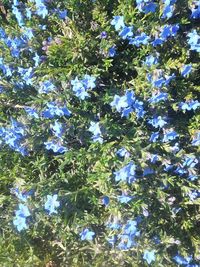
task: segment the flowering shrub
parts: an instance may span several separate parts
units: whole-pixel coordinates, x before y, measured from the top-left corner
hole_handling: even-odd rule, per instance
[[[172,0],[151,1],[147,0],[113,1],[107,0],[72,0],[64,1],[38,0],[22,1],[1,1],[0,54],[0,124],[1,234],[0,257],[2,266],[128,266],[185,266],[196,267],[200,266],[199,214],[200,196],[198,173],[199,163],[198,157],[200,140],[199,121],[199,81],[198,77],[200,42],[200,35],[198,26],[200,15],[200,1]]]

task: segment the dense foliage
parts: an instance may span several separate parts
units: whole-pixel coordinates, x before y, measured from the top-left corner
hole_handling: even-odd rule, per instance
[[[200,230],[199,217],[200,194],[198,175],[200,134],[199,127],[199,63],[200,41],[199,29],[200,9],[200,1],[172,0],[151,1],[147,0],[71,0],[63,1],[49,0],[9,1],[3,0],[0,5],[1,21],[0,36],[0,183],[1,188],[0,203],[0,263],[2,267],[17,266],[21,267],[38,266],[102,267],[125,266],[185,266],[196,267],[200,266]]]

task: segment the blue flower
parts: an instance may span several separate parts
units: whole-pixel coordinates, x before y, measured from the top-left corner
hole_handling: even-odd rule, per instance
[[[34,191],[32,190],[28,191],[24,191],[20,192],[19,188],[13,188],[9,191],[11,191],[11,193],[15,195],[20,201],[27,202],[28,197],[32,195]]]
[[[192,258],[193,257],[189,257],[185,258],[181,256],[178,254],[174,257],[173,258],[176,262],[177,263],[182,265],[186,265],[189,264]]]
[[[124,97],[121,97],[117,95],[115,95],[114,98],[114,100],[110,103],[111,107],[115,107],[118,112],[121,112],[123,109],[124,108],[128,107],[127,99],[124,95]]]
[[[110,200],[108,196],[105,196],[101,197],[101,203],[106,206],[108,206],[110,202]]]
[[[135,243],[132,239],[130,235],[122,234],[123,235],[118,235],[118,237],[120,240],[120,242],[117,247],[119,248],[117,249],[124,250],[129,250],[134,244],[135,246]]]
[[[27,19],[31,19],[32,15],[32,12],[30,8],[25,8],[26,13],[26,17]]]
[[[156,154],[151,154],[149,158],[150,162],[154,164],[159,160],[159,156]]]
[[[42,82],[40,82],[40,87],[38,91],[41,95],[41,93],[45,93],[47,94],[53,91],[55,91],[56,88],[55,87],[50,80],[46,80]]]
[[[117,198],[120,203],[126,203],[130,202],[133,198],[133,196],[130,196],[124,193],[122,193],[122,195],[117,197]]]
[[[123,230],[124,234],[126,234],[132,237],[134,236],[138,236],[139,235],[139,231],[137,229],[137,221],[132,220],[128,220],[126,225],[124,226]]]
[[[149,264],[153,261],[155,261],[155,251],[153,250],[151,251],[145,250],[143,255],[143,259],[147,261],[148,265]]]
[[[146,15],[147,14],[151,12],[154,13],[156,11],[157,5],[156,3],[150,2],[150,3],[143,7],[143,11]]]
[[[35,55],[33,58],[33,59],[35,62],[35,67],[37,67],[38,66],[40,62],[40,58],[38,54],[36,52]]]
[[[178,24],[174,24],[176,25],[163,25],[165,26],[161,29],[160,38],[164,41],[169,37],[175,36],[177,33],[179,29],[180,28]]]
[[[171,130],[166,130],[164,134],[164,136],[162,140],[164,142],[168,142],[174,140],[179,136],[175,131]]]
[[[92,241],[95,234],[94,232],[89,230],[89,228],[88,230],[87,228],[83,230],[80,234],[81,240],[83,240]]]
[[[18,24],[20,27],[24,25],[23,17],[22,14],[16,6],[12,5],[12,12],[15,16],[17,20]]]
[[[90,126],[88,130],[93,133],[92,139],[94,142],[98,142],[102,144],[103,142],[102,134],[101,131],[100,127],[99,122],[92,122],[91,121]]]
[[[145,65],[149,67],[153,66],[151,65],[156,65],[158,62],[158,58],[152,55],[148,55],[150,56],[147,56],[144,62]]]
[[[158,92],[154,94],[153,94],[151,98],[148,100],[149,102],[155,104],[153,103],[157,103],[161,101],[166,101],[168,98],[168,93]]]
[[[65,20],[68,14],[68,11],[66,10],[59,10],[58,8],[57,13],[59,18],[63,20]]]
[[[17,229],[19,232],[23,230],[28,228],[27,224],[26,223],[26,218],[18,216],[16,216],[13,221],[13,223],[17,228]]]
[[[191,168],[195,167],[196,164],[198,164],[198,159],[193,155],[186,155],[184,158],[183,165],[182,163],[183,167],[186,167]]]
[[[193,191],[189,191],[187,194],[189,197],[191,201],[193,201],[198,198],[200,197],[200,191],[196,190],[191,190]]]
[[[146,113],[145,112],[143,108],[143,102],[141,101],[136,100],[134,93],[131,91],[126,91],[126,93],[125,95],[121,97],[117,95],[114,96],[114,100],[110,103],[111,106],[116,108],[118,112],[122,112],[122,118],[123,116],[128,117],[129,114],[134,111],[136,114],[137,118],[144,117],[142,116]]]
[[[31,215],[27,206],[23,204],[19,204],[19,210],[15,211],[16,215],[13,221],[13,223],[17,228],[18,231],[20,231],[24,229],[27,229],[26,221],[27,220],[25,219]]]
[[[124,21],[124,17],[122,16],[114,16],[112,22],[111,20],[111,25],[113,25],[114,26],[116,31],[120,30],[120,29],[125,27]]]
[[[165,18],[163,19],[167,18],[168,19],[172,17],[174,9],[174,5],[173,4],[177,1],[175,0],[171,1],[169,0],[165,1],[167,0],[163,0],[164,4],[163,13],[161,17],[161,18]]]
[[[158,37],[157,36],[153,42],[152,40],[152,44],[154,47],[158,45],[162,45],[164,42],[164,40]]]
[[[0,128],[0,135],[5,143],[12,149],[19,152],[24,156],[27,155],[27,151],[26,147],[22,144],[23,140],[24,140],[25,134],[24,126],[20,123],[12,119],[11,120],[11,127],[5,128]]]
[[[168,123],[164,120],[163,120],[161,116],[156,116],[152,119],[149,119],[148,122],[150,124],[154,127],[157,128],[164,128],[162,127]]]
[[[108,53],[109,58],[110,57],[114,57],[116,54],[116,50],[115,46],[111,46],[113,47],[109,48]]]
[[[87,75],[84,75],[82,82],[85,88],[85,89],[89,90],[87,89],[94,89],[96,87],[95,80],[96,82],[96,78],[92,76],[85,74]]]
[[[154,170],[148,167],[146,168],[145,168],[143,172],[143,176],[146,176],[154,174],[156,172]]]
[[[133,35],[133,31],[132,33],[133,28],[131,25],[130,27],[124,26],[120,32],[119,31],[119,36],[123,39],[125,39],[129,37],[132,37]]]
[[[152,1],[148,0],[136,0],[137,5],[137,9],[138,8],[140,12],[144,12],[146,14],[150,12],[154,12],[153,13],[156,11],[157,5],[157,4]]]
[[[44,19],[48,14],[48,10],[42,0],[35,0],[36,6],[36,13],[37,15],[42,17]]]
[[[159,136],[159,132],[155,132],[151,134],[151,136],[149,140],[152,142],[156,142],[158,140]]]
[[[195,136],[193,137],[192,144],[194,146],[199,146],[200,144],[200,132],[196,132]]]
[[[185,112],[187,110],[189,111],[193,109],[194,110],[195,110],[200,107],[200,102],[199,104],[198,100],[189,100],[191,101],[183,102],[179,103],[179,108]]]
[[[30,67],[27,69],[19,67],[18,68],[18,72],[21,76],[22,80],[28,85],[32,85],[33,81],[32,82],[33,74],[33,69],[34,68]]]
[[[56,207],[57,209],[60,205],[60,202],[57,200],[58,196],[57,194],[52,195],[54,196],[48,195],[47,196],[47,202],[46,200],[44,207],[45,207],[45,211],[46,209],[49,213],[50,216],[53,213],[57,213]]]
[[[53,150],[54,153],[63,153],[69,150],[65,147],[63,146],[62,145],[60,139],[59,141],[55,140],[51,140],[53,141],[44,142],[44,144],[47,150]]]
[[[186,35],[188,36],[186,37],[189,37],[188,43],[190,46],[190,50],[197,50],[195,51],[200,52],[200,37],[197,32],[198,31],[194,30]]]
[[[16,211],[16,216],[18,216],[26,218],[26,217],[30,216],[30,214],[29,210],[27,206],[23,204],[19,204],[19,210]]]
[[[171,80],[175,78],[175,74],[169,75],[163,75],[163,71],[159,69],[155,69],[152,74],[148,73],[147,76],[146,75],[148,81],[151,82],[153,88],[154,87],[161,88],[163,85],[168,86],[171,81]]]
[[[147,45],[150,39],[150,37],[145,34],[147,33],[142,32],[141,34],[134,37],[135,38],[130,38],[129,40],[129,44],[132,44],[137,46],[138,47],[141,45]]]
[[[89,96],[87,90],[92,89],[96,87],[95,80],[96,82],[96,78],[92,76],[88,75],[84,75],[83,79],[81,80],[80,80],[76,77],[75,79],[71,81],[71,85],[73,86],[72,90],[74,91],[76,96],[82,100]]]
[[[24,32],[23,33],[23,38],[30,40],[34,37],[33,30],[32,28],[23,27]]]
[[[56,120],[54,124],[54,125],[51,126],[53,133],[56,137],[61,138],[62,138],[63,132],[64,132],[63,125],[59,122]]]
[[[196,19],[200,18],[200,2],[199,1],[197,2],[192,3],[196,5],[194,6],[193,7],[191,10],[192,11],[191,18]]]
[[[121,228],[121,224],[117,222],[119,221],[115,220],[113,222],[109,222],[107,225],[107,227],[111,229],[112,230],[119,230]]]
[[[71,115],[71,111],[68,110],[66,106],[60,106],[62,107],[56,106],[58,105],[54,102],[51,102],[47,103],[47,109],[43,111],[43,117],[48,118],[54,118],[55,116],[59,116],[59,117],[63,116],[67,115],[65,116],[69,116]]]
[[[31,107],[26,107],[24,108],[28,115],[37,119],[39,118],[39,116],[36,110],[37,109],[35,109]]]
[[[129,183],[131,183],[135,181],[136,180],[135,175],[135,171],[136,167],[134,163],[131,161],[130,163],[123,167],[118,171],[114,172],[115,177],[115,181],[117,182],[121,181],[125,182],[126,181]]]
[[[124,148],[119,149],[116,153],[116,155],[118,155],[120,157],[129,157],[130,155],[130,153]]]
[[[190,73],[192,69],[192,65],[190,63],[189,65],[185,65],[183,66],[181,71],[181,75],[185,77]]]

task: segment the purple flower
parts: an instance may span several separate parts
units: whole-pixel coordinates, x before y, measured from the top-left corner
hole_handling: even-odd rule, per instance
[[[102,39],[106,39],[107,37],[107,32],[103,31],[102,33],[101,31],[100,38]]]

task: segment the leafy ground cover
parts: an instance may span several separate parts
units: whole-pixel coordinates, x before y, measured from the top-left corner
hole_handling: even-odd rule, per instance
[[[51,266],[89,267],[138,266],[179,266],[200,267],[200,231],[199,216],[200,194],[198,174],[200,134],[199,127],[199,65],[200,37],[199,33],[200,1],[172,0],[117,0],[73,0],[63,1],[41,0],[15,1],[0,1],[0,47],[0,234],[0,266],[6,267]]]

